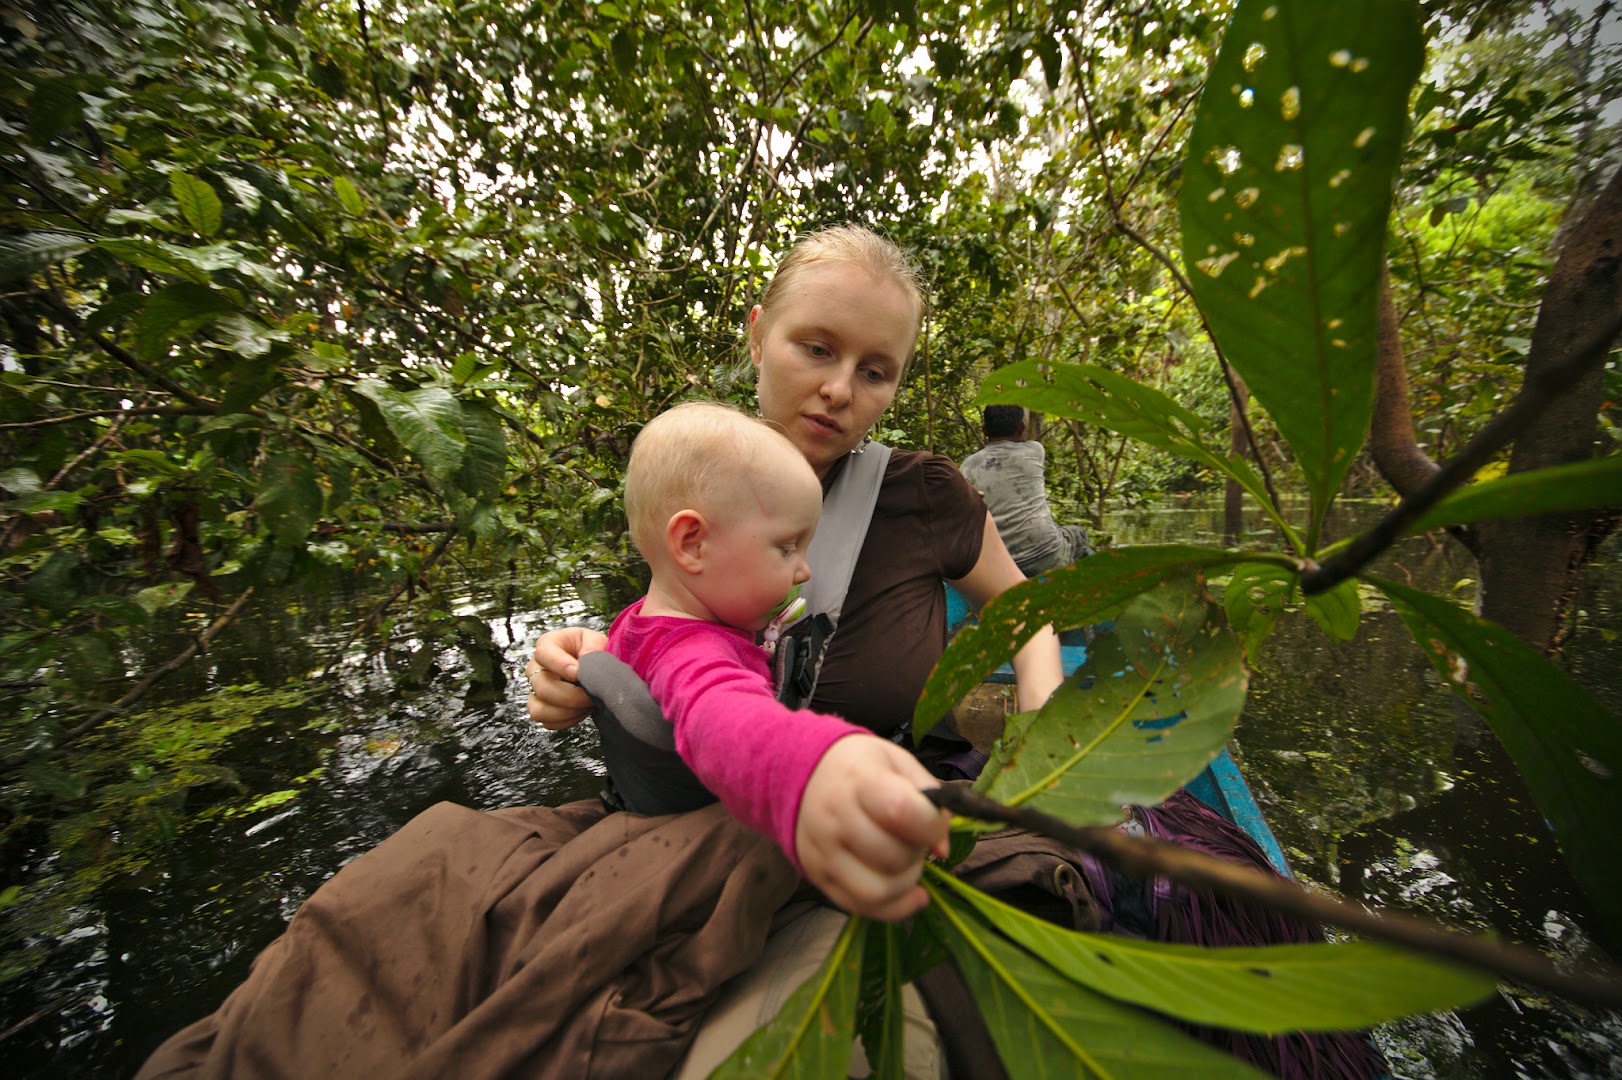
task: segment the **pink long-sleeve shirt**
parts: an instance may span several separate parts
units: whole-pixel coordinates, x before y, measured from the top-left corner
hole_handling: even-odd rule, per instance
[[[608,650],[635,670],[674,727],[677,752],[696,776],[740,821],[772,838],[799,869],[794,839],[800,802],[811,773],[830,744],[848,735],[870,733],[839,718],[809,710],[790,710],[776,700],[767,654],[747,632],[702,620],[641,615],[642,599],[621,612],[608,631]]]

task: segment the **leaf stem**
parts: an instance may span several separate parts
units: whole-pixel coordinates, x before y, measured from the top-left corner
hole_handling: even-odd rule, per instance
[[[1188,887],[1207,889],[1250,900],[1291,915],[1348,929],[1367,937],[1396,943],[1560,994],[1569,999],[1614,1007],[1622,1005],[1622,973],[1610,966],[1574,971],[1563,970],[1537,950],[1480,934],[1464,934],[1426,917],[1389,911],[1381,912],[1328,894],[1310,891],[1287,879],[1199,853],[1165,841],[1129,836],[1110,826],[1077,826],[1030,808],[1007,806],[956,785],[924,790],[923,794],[935,804],[960,816],[1026,828],[1071,845],[1124,872],[1140,877],[1161,877]]]

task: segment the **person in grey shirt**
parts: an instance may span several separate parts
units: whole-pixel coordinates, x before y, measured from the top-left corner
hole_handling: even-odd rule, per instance
[[[986,447],[968,457],[961,466],[962,473],[983,496],[1003,540],[1021,571],[1028,577],[1069,564],[1093,552],[1084,526],[1056,524],[1048,506],[1045,483],[1045,450],[1041,442],[1026,439],[1028,417],[1024,408],[1017,405],[992,405],[985,408],[982,421]]]

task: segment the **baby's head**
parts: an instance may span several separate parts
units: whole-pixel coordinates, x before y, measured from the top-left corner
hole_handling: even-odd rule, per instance
[[[625,502],[633,542],[652,568],[655,588],[678,599],[689,614],[750,631],[762,628],[790,590],[811,576],[805,553],[821,511],[821,486],[807,460],[785,436],[764,422],[721,403],[693,402],[673,407],[647,424],[634,442],[626,479]]]

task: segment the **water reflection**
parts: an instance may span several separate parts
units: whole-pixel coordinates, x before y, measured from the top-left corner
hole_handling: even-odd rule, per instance
[[[25,1076],[128,1075],[167,1034],[214,1009],[318,884],[432,803],[446,799],[477,807],[561,802],[595,795],[601,780],[590,726],[555,735],[527,723],[520,669],[532,641],[545,627],[603,618],[572,594],[540,594],[525,583],[540,577],[512,567],[505,572],[480,570],[443,606],[489,630],[489,655],[444,644],[407,620],[393,627],[387,648],[344,649],[376,599],[334,593],[264,616],[214,644],[206,669],[165,690],[177,702],[252,679],[270,686],[333,666],[332,690],[274,726],[251,729],[236,742],[230,763],[255,791],[273,791],[318,767],[326,770],[290,802],[253,816],[189,832],[132,881],[79,910],[69,936],[35,943],[47,962],[0,993],[0,1029],[29,1021],[3,1043],[10,1071]],[[1292,862],[1304,878],[1393,906],[1416,908],[1471,927],[1492,927],[1566,957],[1591,954],[1584,912],[1530,803],[1474,720],[1460,713],[1392,612],[1368,609],[1355,642],[1333,642],[1306,619],[1281,620],[1263,655],[1235,742],[1237,755]],[[1511,989],[1476,1010],[1391,1025],[1379,1035],[1399,1077],[1616,1076],[1622,1059],[1622,1019]],[[1568,666],[1616,714],[1622,714],[1622,558],[1614,546],[1590,576]],[[1221,508],[1189,501],[1114,516],[1104,528],[1120,542],[1221,543]],[[1380,567],[1382,574],[1470,599],[1473,564],[1452,545],[1407,540]],[[1377,507],[1352,505],[1332,527],[1343,534]],[[1273,546],[1263,523],[1241,541]],[[173,648],[154,641],[150,655],[165,659]]]

